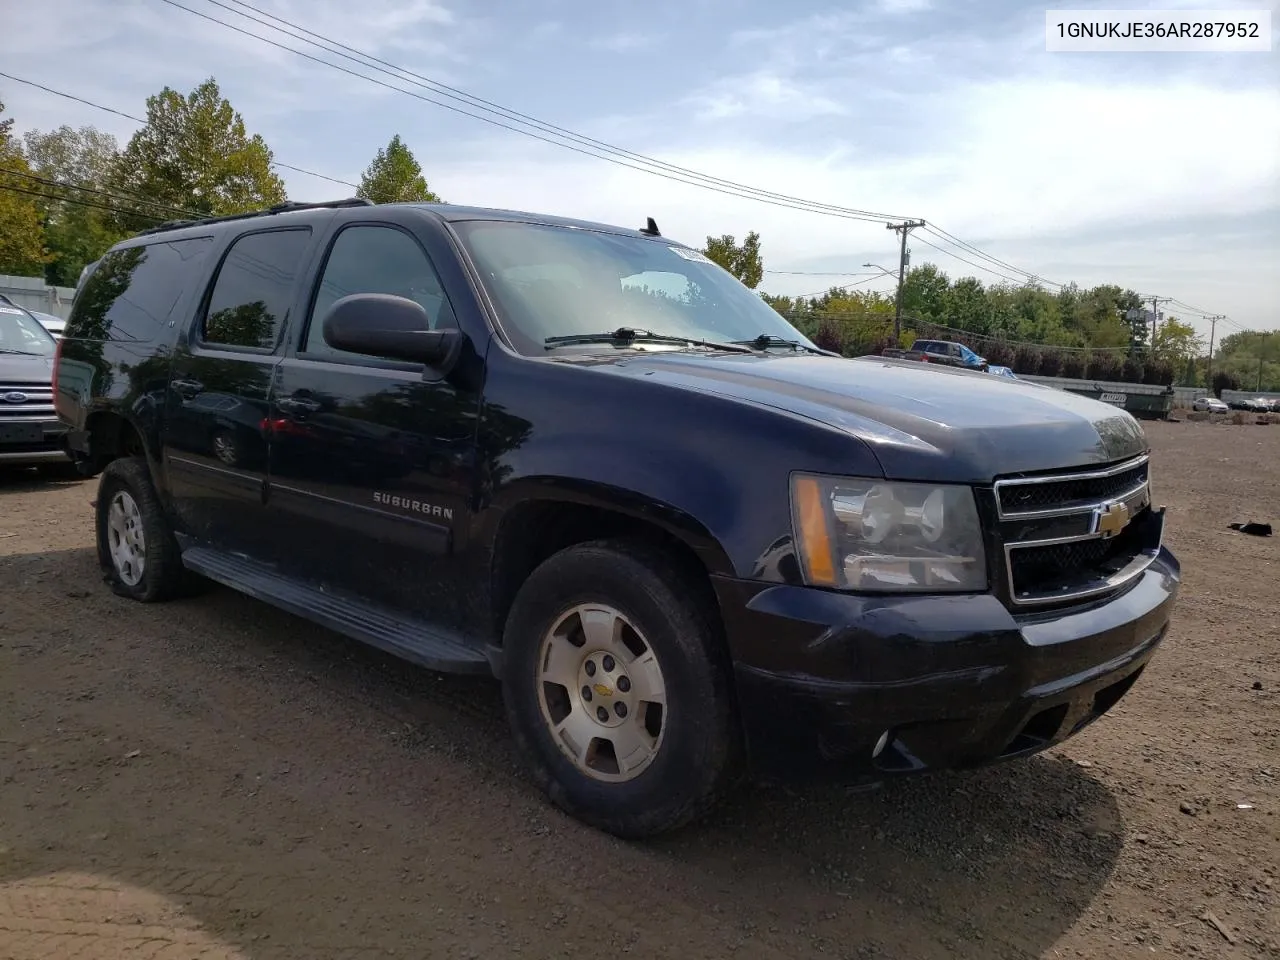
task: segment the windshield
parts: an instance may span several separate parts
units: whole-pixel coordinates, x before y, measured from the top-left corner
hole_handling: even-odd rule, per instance
[[[21,309],[12,306],[0,305],[0,353],[14,353],[38,356],[52,356],[55,351],[56,341],[36,319]]]
[[[968,348],[961,344],[961,349],[962,357],[965,361],[974,362],[979,359],[978,355]]]
[[[719,343],[753,340],[763,335],[812,346],[810,341],[734,277],[701,254],[663,240],[631,237],[572,227],[497,221],[469,221],[454,224],[477,268],[515,348],[527,355],[545,355],[547,338],[594,334],[621,328]],[[606,343],[582,346],[577,349],[617,349]]]

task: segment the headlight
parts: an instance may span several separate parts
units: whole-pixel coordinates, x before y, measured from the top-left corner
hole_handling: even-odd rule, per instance
[[[966,486],[887,482],[882,480],[793,474],[791,494],[793,522],[797,550],[806,583],[858,591],[893,592],[962,592],[986,590],[987,575],[981,530],[972,489]]]

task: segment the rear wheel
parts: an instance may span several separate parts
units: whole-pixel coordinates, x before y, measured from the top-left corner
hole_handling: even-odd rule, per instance
[[[738,767],[738,732],[731,699],[727,659],[705,605],[682,586],[689,574],[662,552],[634,543],[593,542],[568,548],[543,563],[524,583],[510,612],[504,637],[504,692],[513,735],[533,777],[554,803],[587,823],[628,839],[670,831],[702,815],[724,793]]]
[[[119,594],[139,601],[150,602],[167,599],[183,591],[190,579],[181,562],[179,549],[151,481],[147,464],[143,456],[113,460],[102,473],[96,505],[96,520],[98,557],[106,582]]]

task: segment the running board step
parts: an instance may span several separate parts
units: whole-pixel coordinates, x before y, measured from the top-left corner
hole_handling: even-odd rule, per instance
[[[277,572],[262,562],[202,546],[188,546],[181,554],[184,566],[201,575],[346,636],[355,639],[422,666],[442,672],[491,675],[494,671],[490,660],[478,644],[469,643],[464,637],[392,612],[362,600],[318,588]]]

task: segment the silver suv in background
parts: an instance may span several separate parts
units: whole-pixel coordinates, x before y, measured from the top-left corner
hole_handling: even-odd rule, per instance
[[[71,461],[61,445],[66,428],[57,417],[53,401],[52,375],[57,342],[51,333],[28,311],[7,301],[0,304],[0,467],[41,465],[64,469],[71,468]]]

